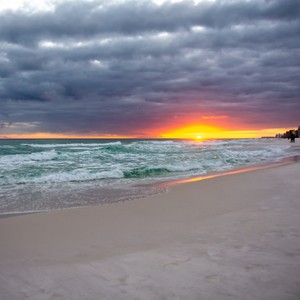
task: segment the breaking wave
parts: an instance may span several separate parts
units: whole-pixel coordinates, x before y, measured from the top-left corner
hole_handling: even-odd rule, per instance
[[[81,140],[71,141],[67,140],[59,141],[40,140],[34,141],[16,141],[4,140],[0,141],[0,211],[19,211],[21,203],[28,209],[34,209],[33,197],[44,199],[45,202],[58,201],[57,207],[65,207],[66,198],[71,202],[85,189],[90,190],[115,186],[131,189],[141,183],[148,183],[156,181],[195,176],[228,170],[240,166],[278,160],[286,155],[290,144],[258,139],[246,139],[244,140],[217,140],[197,142],[178,140]],[[93,199],[105,197],[97,192]],[[118,196],[111,192],[110,199]],[[66,190],[71,196],[65,197]],[[60,200],[54,199],[60,196]]]

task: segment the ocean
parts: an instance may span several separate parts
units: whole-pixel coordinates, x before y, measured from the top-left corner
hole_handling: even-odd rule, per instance
[[[165,188],[161,185],[152,184],[163,182],[227,171],[240,167],[269,162],[274,162],[290,155],[288,151],[290,146],[286,139],[277,143],[275,139],[241,139],[190,141],[186,140],[142,140],[138,139],[110,140],[106,139],[88,140],[48,140],[0,140],[0,215],[42,211],[82,206],[102,204],[128,200],[163,192]]]

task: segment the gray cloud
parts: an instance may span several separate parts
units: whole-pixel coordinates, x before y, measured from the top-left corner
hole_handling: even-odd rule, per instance
[[[241,1],[226,1],[201,2],[195,6],[192,2],[168,3],[159,6],[149,1],[128,1],[121,4],[109,4],[105,1],[78,2],[72,1],[57,5],[52,12],[38,12],[30,14],[22,11],[0,13],[0,101],[2,113],[8,116],[4,123],[0,116],[0,124],[28,123],[33,124],[27,131],[36,131],[127,134],[142,134],[149,128],[168,124],[178,117],[186,118],[206,115],[228,115],[233,121],[245,123],[249,128],[290,126],[299,122],[300,100],[300,62],[300,2],[291,0],[263,1]],[[0,130],[6,134],[7,126],[1,126]]]
[[[299,2],[294,0],[264,1],[257,0],[255,1],[227,1],[201,2],[196,5],[189,1],[172,4],[168,3],[159,6],[149,1],[128,1],[121,4],[109,4],[105,1],[79,2],[75,1],[68,1],[64,4],[57,5],[53,12],[26,14],[19,12],[7,13],[1,16],[1,22],[0,37],[7,41],[15,42],[36,41],[42,38],[46,38],[89,37],[101,34],[124,34],[130,35],[148,32],[158,32],[162,31],[173,32],[183,29],[190,30],[191,26],[201,26],[220,29],[233,25],[264,21],[285,21],[298,20],[300,11]]]

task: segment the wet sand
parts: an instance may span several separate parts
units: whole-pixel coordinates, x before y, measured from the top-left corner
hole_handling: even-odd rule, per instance
[[[168,299],[207,300],[230,299],[289,300],[300,299],[300,164],[296,161],[291,164],[234,174],[171,186],[168,193],[121,203],[9,217],[0,219],[0,300],[39,299],[110,299]]]

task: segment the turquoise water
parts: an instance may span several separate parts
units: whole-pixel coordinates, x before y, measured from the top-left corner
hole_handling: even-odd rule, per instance
[[[145,184],[161,181],[195,176],[228,170],[241,166],[277,160],[287,155],[288,143],[276,143],[272,140],[261,139],[213,140],[197,142],[180,140],[97,140],[0,140],[0,214],[30,211],[36,211],[120,201],[154,193],[161,192],[152,186],[145,187]]]

